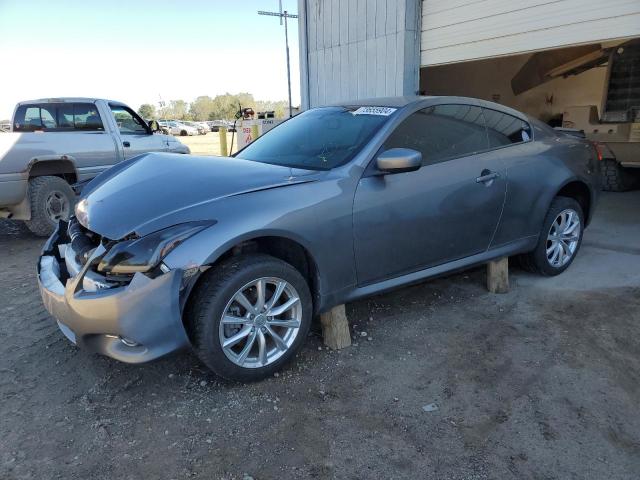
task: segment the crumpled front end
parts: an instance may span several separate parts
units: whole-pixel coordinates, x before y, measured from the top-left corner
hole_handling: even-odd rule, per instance
[[[38,263],[38,279],[40,291],[45,307],[56,319],[61,330],[69,340],[81,347],[129,363],[140,363],[152,360],[189,344],[181,317],[181,293],[184,289],[183,270],[157,270],[152,273],[137,272],[131,275],[110,275],[99,273],[95,267],[111,246],[107,240],[85,230],[72,217],[71,224],[61,223],[45,245]]]

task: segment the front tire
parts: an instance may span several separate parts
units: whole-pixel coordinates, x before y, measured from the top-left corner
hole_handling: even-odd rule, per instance
[[[307,337],[312,317],[312,300],[306,281],[296,269],[282,260],[267,255],[253,254],[234,257],[207,271],[200,280],[188,304],[185,314],[186,327],[196,353],[203,363],[220,376],[230,380],[243,382],[256,381],[269,376],[283,367],[299,350]]]
[[[60,220],[68,220],[72,212],[75,201],[75,195],[69,184],[62,178],[54,176],[40,176],[29,180],[28,192],[31,208],[31,219],[25,222],[30,231],[38,236],[47,236],[51,234]]]
[[[584,213],[579,203],[573,198],[558,196],[552,202],[543,223],[537,246],[534,250],[520,257],[520,264],[525,270],[547,276],[555,276],[565,271],[575,259],[581,245],[584,227]]]
[[[188,134],[186,130],[182,130],[180,133],[180,136],[187,136]]]

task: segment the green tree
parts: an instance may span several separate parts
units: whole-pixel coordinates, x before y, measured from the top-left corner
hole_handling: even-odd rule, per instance
[[[208,96],[199,96],[191,103],[189,111],[191,115],[194,120],[201,121],[208,120],[216,107],[212,98]]]
[[[168,105],[160,110],[160,115],[162,119],[185,120],[190,120],[191,117],[188,112],[189,108],[189,104],[183,100],[171,100]]]
[[[183,100],[170,100],[170,108],[172,109],[174,118],[181,120],[188,120],[188,103]]]
[[[228,120],[233,120],[237,111],[241,108],[252,107],[256,112],[263,111],[274,111],[277,118],[283,118],[288,116],[288,104],[285,100],[273,101],[265,101],[255,100],[252,94],[244,92],[234,94],[228,93],[212,97],[206,95],[197,97],[191,104],[183,100],[172,100],[156,114],[154,108],[154,113],[151,117],[158,117],[162,119],[189,120],[198,120],[198,121],[223,119]]]
[[[235,114],[241,106],[242,108],[249,107],[255,108],[255,101],[252,94],[244,92],[236,94],[224,93],[226,94],[216,96],[213,100],[214,107],[210,114],[209,119],[225,119],[229,120],[234,118]]]
[[[150,104],[142,104],[139,109],[138,113],[142,118],[147,119],[155,119],[157,116],[156,109],[154,105]]]

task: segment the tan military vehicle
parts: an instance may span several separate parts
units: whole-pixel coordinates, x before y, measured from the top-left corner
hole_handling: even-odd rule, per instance
[[[602,104],[602,117],[598,118],[598,108],[594,105],[565,107],[562,120],[563,127],[583,131],[587,139],[596,142],[602,158],[601,168],[603,181],[603,189],[611,191],[623,191],[640,185],[640,42],[634,41],[613,50],[610,54],[608,65],[608,76]]]

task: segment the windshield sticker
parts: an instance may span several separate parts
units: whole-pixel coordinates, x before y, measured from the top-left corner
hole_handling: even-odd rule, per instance
[[[355,115],[370,115],[389,116],[397,110],[396,108],[386,107],[368,106],[364,106],[366,107],[361,107],[351,113]]]

